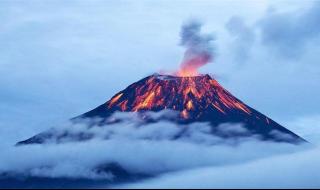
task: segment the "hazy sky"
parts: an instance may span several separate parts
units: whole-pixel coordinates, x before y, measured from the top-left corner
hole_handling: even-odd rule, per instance
[[[179,44],[179,34],[181,25],[187,20],[195,18],[204,22],[204,31],[215,35],[216,55],[213,62],[201,69],[202,73],[210,73],[234,95],[252,107],[282,123],[305,117],[319,117],[319,98],[320,66],[318,62],[320,53],[319,43],[320,37],[320,3],[316,1],[297,1],[292,0],[282,1],[251,0],[203,1],[174,0],[160,1],[61,1],[19,0],[11,1],[1,0],[0,5],[0,122],[0,132],[12,137],[11,139],[25,138],[54,124],[87,111],[103,103],[120,90],[143,77],[162,70],[176,70],[183,55],[183,49]]]
[[[180,187],[184,185],[194,187],[319,187],[319,174],[320,113],[319,108],[320,58],[320,1],[302,0],[165,0],[161,1],[81,0],[76,1],[68,0],[0,0],[0,148],[3,153],[0,157],[0,172],[9,171],[35,176],[62,177],[110,178],[94,172],[97,164],[116,163],[129,171],[157,174],[170,171],[177,171],[139,184],[129,184],[129,187]],[[130,121],[113,128],[90,128],[59,125],[64,121],[92,109],[105,102],[116,93],[132,83],[148,75],[161,71],[176,71],[183,57],[184,49],[179,44],[181,26],[190,19],[200,20],[203,24],[203,32],[211,34],[215,37],[213,62],[201,68],[201,73],[209,73],[234,95],[252,107],[274,119],[312,143],[298,147],[291,145],[257,141],[255,138],[244,139],[239,146],[232,147],[228,141],[218,146],[212,146],[213,142],[220,140],[208,133],[208,126],[196,124],[188,126],[187,136],[179,140],[171,140],[182,128],[165,123],[157,123],[145,128],[135,128],[135,123]],[[53,126],[60,126],[62,130],[93,132],[95,139],[84,142],[12,147],[15,143],[45,130]],[[113,135],[107,142],[102,136],[109,133]],[[281,156],[278,153],[289,153]]]

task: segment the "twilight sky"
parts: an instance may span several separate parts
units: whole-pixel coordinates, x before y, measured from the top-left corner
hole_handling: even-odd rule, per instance
[[[26,138],[55,124],[87,111],[103,103],[120,90],[143,77],[159,71],[171,71],[177,69],[183,55],[183,49],[179,44],[179,34],[181,25],[187,20],[196,18],[204,23],[203,32],[213,33],[215,37],[216,55],[213,62],[203,67],[201,72],[212,74],[227,89],[250,106],[269,116],[282,124],[291,124],[288,129],[297,129],[302,135],[307,122],[310,128],[317,129],[320,112],[318,108],[320,92],[320,66],[318,62],[320,53],[319,43],[320,39],[320,3],[316,1],[283,0],[277,1],[256,0],[196,1],[187,0],[147,1],[43,1],[1,0],[0,7],[0,133],[8,138],[10,143]]]

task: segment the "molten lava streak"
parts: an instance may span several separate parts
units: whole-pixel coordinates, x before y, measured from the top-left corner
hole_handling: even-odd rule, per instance
[[[128,87],[129,90],[120,92],[107,102],[107,106],[116,110],[128,112],[144,111],[159,111],[165,109],[171,109],[180,112],[181,117],[186,119],[193,117],[199,117],[206,109],[213,109],[222,114],[226,114],[230,111],[235,111],[250,115],[251,113],[250,109],[239,100],[234,97],[227,91],[215,80],[208,75],[202,75],[190,77],[183,77],[160,75],[154,75],[147,78],[146,83],[135,83]]]

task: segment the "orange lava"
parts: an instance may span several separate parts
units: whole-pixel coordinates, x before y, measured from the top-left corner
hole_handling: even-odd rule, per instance
[[[121,93],[117,95],[111,99],[108,107],[110,108],[114,103],[118,101],[123,94]]]
[[[179,111],[182,118],[188,118],[192,116],[197,117],[209,108],[217,110],[220,114],[226,114],[230,111],[237,111],[246,114],[251,114],[250,109],[244,104],[233,96],[221,86],[218,82],[207,75],[196,76],[192,77],[185,77],[163,76],[161,77],[170,77],[167,79],[161,79],[156,74],[150,77],[143,83],[136,82],[128,87],[129,90],[123,91],[107,102],[107,106],[122,111],[137,111],[146,110],[159,111],[165,109],[170,109]]]

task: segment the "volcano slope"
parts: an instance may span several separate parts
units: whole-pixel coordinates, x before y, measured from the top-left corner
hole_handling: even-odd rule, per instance
[[[176,123],[178,125],[186,125],[199,122],[205,122],[211,125],[211,134],[224,138],[232,138],[257,136],[262,140],[298,144],[306,141],[294,133],[280,125],[268,117],[251,108],[235,97],[225,89],[214,79],[208,75],[202,75],[187,77],[154,74],[132,84],[125,89],[114,95],[110,100],[94,109],[81,115],[71,119],[71,123],[79,123],[86,119],[88,127],[95,126],[107,127],[111,123],[122,122],[112,117],[115,112],[136,112],[145,123],[152,123],[164,120]],[[16,144],[18,145],[29,144],[38,144],[45,143],[47,139],[54,136],[51,131],[46,131]],[[225,123],[234,124],[241,124],[245,131],[240,133],[236,129],[221,132],[221,124]],[[148,112],[160,112],[164,110],[170,110],[177,113],[174,117],[164,114],[160,117],[156,118],[148,117]],[[81,135],[73,139],[77,140],[83,140],[90,139],[90,136]],[[58,139],[68,135],[69,134],[61,134]]]

